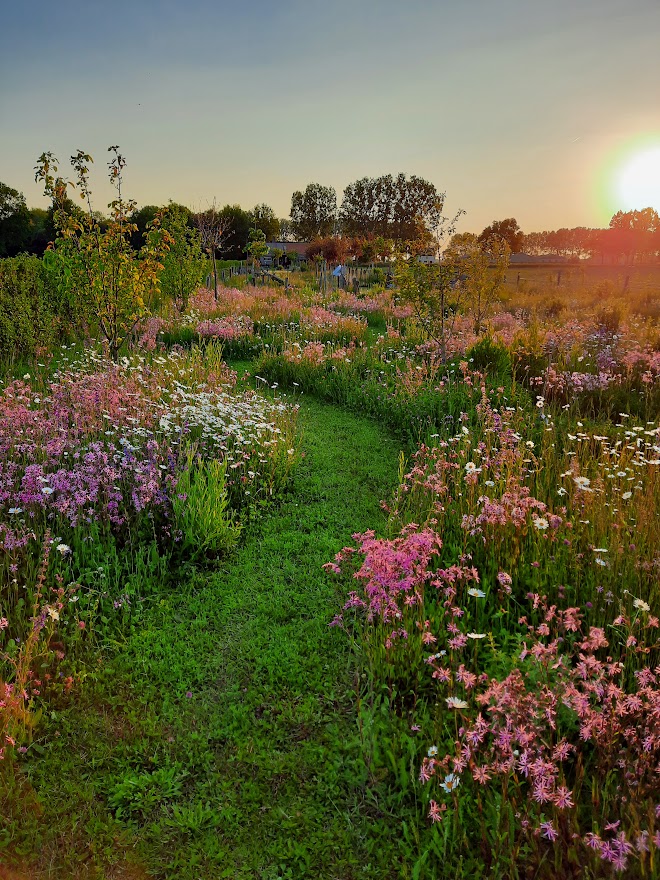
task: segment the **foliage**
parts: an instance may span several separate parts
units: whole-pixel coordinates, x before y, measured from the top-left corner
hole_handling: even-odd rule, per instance
[[[427,242],[432,241],[437,232],[444,202],[444,194],[438,193],[434,185],[423,179],[412,175],[409,179],[401,172],[395,177],[388,175],[373,179],[366,177],[347,186],[344,192],[340,213],[340,221],[343,233],[350,235],[371,235],[393,240],[400,246],[405,242],[423,239]]]
[[[189,213],[178,205],[170,204],[161,217],[162,227],[170,237],[169,249],[164,258],[160,282],[162,293],[172,299],[181,313],[186,311],[191,294],[201,285],[204,268],[200,232],[189,226]]]
[[[502,236],[493,234],[486,239],[454,238],[452,244],[445,253],[445,260],[451,259],[460,273],[460,284],[465,287],[466,297],[466,307],[470,309],[474,320],[475,332],[478,336],[482,331],[484,322],[491,312],[497,300],[506,276],[511,251],[508,242]]]
[[[247,251],[252,261],[254,272],[258,269],[260,260],[268,254],[268,247],[266,243],[266,237],[264,232],[260,229],[251,229],[249,233],[249,242]]]
[[[498,238],[506,242],[511,253],[516,253],[521,250],[524,236],[515,218],[509,218],[501,221],[495,221],[489,226],[484,229],[479,236],[479,243],[485,245],[494,238]]]
[[[272,241],[279,240],[280,234],[280,221],[276,216],[272,208],[263,203],[257,205],[251,210],[252,224],[253,227],[261,230],[264,234],[266,241]]]
[[[31,237],[30,231],[31,219],[23,194],[5,184],[0,181],[0,257],[14,256],[27,248],[30,243]]]
[[[461,295],[460,289],[457,290],[458,271],[455,263],[448,258],[436,264],[423,263],[413,256],[399,254],[395,264],[395,276],[399,300],[412,308],[415,318],[426,334],[440,345],[443,361],[447,359],[447,342],[456,314],[456,307]]]
[[[445,260],[464,289],[446,291],[447,333],[435,340],[394,290],[320,293],[303,284],[291,290],[246,286],[194,292],[184,316],[171,307],[139,325],[135,354],[116,365],[92,352],[73,366],[61,350],[56,372],[29,372],[0,388],[0,637],[6,650],[2,682],[25,680],[27,698],[5,690],[5,719],[29,712],[25,739],[6,743],[1,790],[3,865],[23,850],[56,876],[120,876],[141,871],[166,878],[255,877],[471,878],[654,877],[660,845],[657,816],[660,492],[660,362],[652,283],[635,278],[625,297],[614,274],[594,285],[582,271],[504,287],[480,329],[469,311],[469,274],[452,251],[474,246],[474,237],[454,238]],[[53,534],[41,593],[42,537]],[[35,618],[46,622],[37,651],[29,648]],[[301,402],[299,414],[279,396],[284,387]],[[245,357],[230,369],[221,357]]]
[[[362,738],[351,700],[350,649],[341,634],[326,626],[339,597],[320,566],[329,553],[350,539],[350,529],[385,523],[377,499],[388,492],[396,476],[396,447],[373,422],[309,402],[303,410],[306,457],[295,480],[295,493],[285,498],[276,516],[263,517],[246,531],[238,551],[214,570],[177,578],[175,589],[155,583],[155,600],[144,604],[138,625],[126,628],[119,644],[104,642],[103,664],[91,664],[84,680],[43,719],[39,752],[30,748],[22,760],[39,799],[38,808],[17,818],[15,805],[2,811],[14,842],[63,878],[79,876],[82,855],[87,869],[104,876],[131,871],[127,858],[151,873],[180,880],[226,875],[242,880],[258,877],[360,876],[367,880],[395,880],[403,855],[383,813],[393,806],[362,753]],[[355,481],[370,490],[355,494]]]
[[[333,236],[329,236],[324,238],[315,238],[306,249],[306,256],[310,259],[320,256],[330,263],[344,263],[349,254],[351,246],[351,242],[343,237]]]
[[[129,219],[134,228],[130,236],[132,247],[137,251],[139,251],[144,242],[150,226],[159,214],[161,210],[157,205],[146,205],[138,209],[137,207],[131,213]]]
[[[121,188],[125,160],[117,147],[110,147],[114,157],[109,164],[109,176],[118,196],[111,204],[111,220],[105,232],[92,209],[88,167],[93,159],[81,151],[72,157],[71,163],[77,177],[77,190],[87,206],[87,214],[67,214],[65,199],[67,182],[57,176],[57,161],[51,152],[42,154],[37,163],[35,178],[43,183],[46,195],[50,196],[57,207],[55,218],[58,235],[53,252],[55,261],[59,264],[64,289],[78,298],[78,307],[97,323],[113,360],[118,359],[120,349],[140,320],[148,314],[151,302],[158,289],[162,259],[168,248],[169,238],[157,221],[151,226],[147,241],[138,255],[132,249],[129,238],[134,229],[128,218],[134,209],[134,203],[124,200]]]
[[[636,210],[625,212],[619,211],[611,218],[609,228],[605,233],[605,239],[606,247],[611,251],[624,256],[627,262],[632,262],[635,257],[642,258],[654,255],[660,250],[660,217],[655,209],[649,207],[642,210]]]
[[[0,261],[0,348],[6,360],[33,359],[39,354],[43,354],[75,325],[75,313],[69,307],[68,300],[58,297],[49,269],[35,256],[22,255],[17,257]]]
[[[254,224],[253,218],[250,212],[245,210],[237,205],[226,205],[218,211],[220,221],[225,231],[220,248],[222,257],[226,259],[245,259],[250,230]]]
[[[194,215],[194,223],[199,233],[202,247],[211,258],[213,270],[214,286],[214,294],[217,299],[218,281],[217,252],[223,245],[231,230],[231,219],[224,213],[217,211],[215,203],[205,211]]]
[[[336,194],[334,188],[315,183],[309,183],[304,191],[295,191],[292,196],[291,207],[291,229],[294,236],[300,241],[309,240],[317,236],[321,237],[331,235],[335,230],[337,210]]]
[[[194,467],[194,449],[188,453],[186,466],[177,484],[177,494],[174,500],[174,511],[175,521],[182,534],[179,550],[185,557],[193,560],[226,555],[235,547],[240,535],[240,525],[234,522],[228,499],[226,483],[227,461],[214,460],[200,463],[198,467]]]

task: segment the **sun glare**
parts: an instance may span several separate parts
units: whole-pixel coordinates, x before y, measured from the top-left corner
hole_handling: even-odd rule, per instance
[[[622,209],[627,210],[640,209],[651,206],[660,212],[660,145],[639,152],[628,159],[619,172],[617,189]]]

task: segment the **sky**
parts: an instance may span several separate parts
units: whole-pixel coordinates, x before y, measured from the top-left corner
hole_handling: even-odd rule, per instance
[[[47,205],[32,171],[39,155],[49,149],[61,160],[60,172],[69,173],[68,158],[80,147],[95,158],[91,179],[94,207],[103,212],[113,195],[106,178],[107,147],[117,144],[127,159],[123,191],[140,205],[177,201],[199,210],[211,204],[271,205],[279,216],[289,216],[292,193],[313,181],[336,188],[339,202],[345,186],[361,177],[403,172],[424,177],[446,194],[445,213],[465,210],[459,229],[478,232],[494,220],[515,217],[525,232],[576,226],[604,226],[616,210],[647,205],[625,203],[646,198],[643,185],[650,167],[632,195],[620,192],[621,175],[642,149],[660,158],[660,0],[347,0],[254,0],[241,4],[215,0],[83,0],[3,4],[0,16],[0,180],[23,192],[30,207]],[[658,193],[660,168],[653,182]]]

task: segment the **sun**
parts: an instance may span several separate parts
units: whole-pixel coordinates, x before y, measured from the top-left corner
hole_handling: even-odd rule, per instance
[[[618,174],[617,189],[622,210],[634,210],[651,207],[660,212],[660,144],[635,153],[625,161]]]

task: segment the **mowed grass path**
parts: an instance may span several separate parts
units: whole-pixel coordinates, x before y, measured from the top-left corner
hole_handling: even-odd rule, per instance
[[[291,496],[249,529],[239,550],[217,570],[195,573],[191,580],[158,599],[134,629],[122,651],[107,663],[94,698],[81,725],[83,705],[59,718],[61,737],[53,742],[33,779],[38,792],[48,780],[51,810],[59,817],[58,852],[46,842],[52,864],[60,864],[58,876],[75,875],[72,828],[80,859],[88,865],[114,861],[113,848],[132,852],[147,876],[239,880],[287,878],[382,878],[398,876],[396,829],[376,808],[362,754],[355,706],[354,663],[347,634],[328,625],[343,603],[345,593],[321,567],[358,531],[386,526],[379,500],[390,495],[396,483],[399,446],[376,423],[308,399],[300,408],[304,455]],[[102,869],[100,877],[143,876]]]

